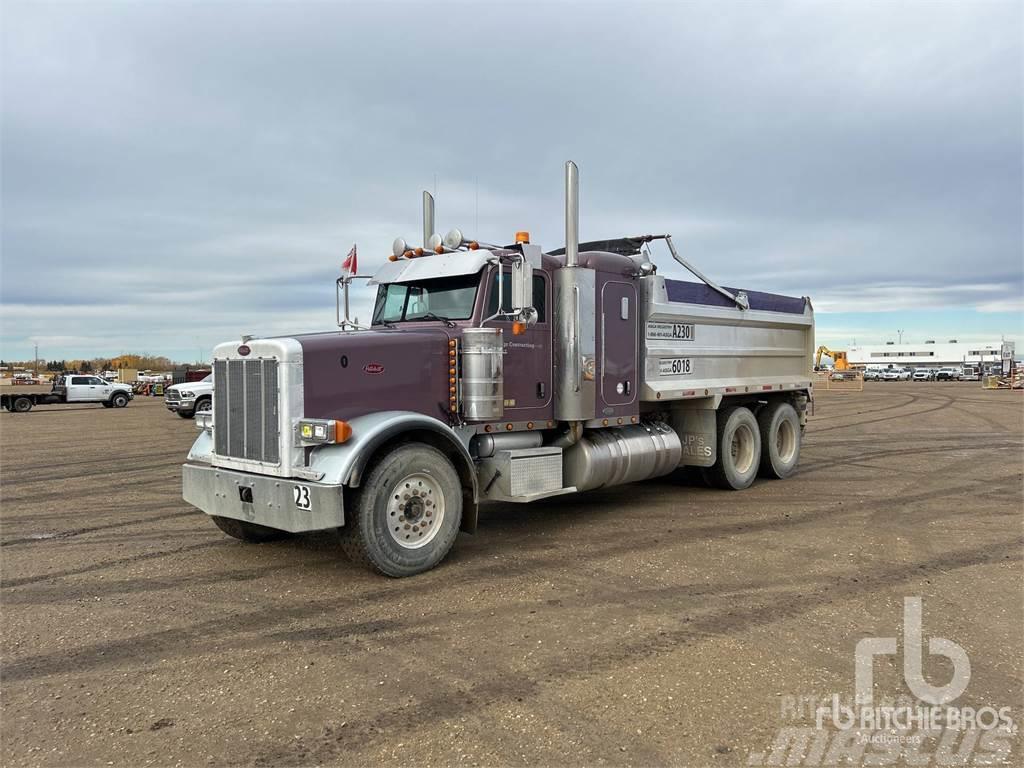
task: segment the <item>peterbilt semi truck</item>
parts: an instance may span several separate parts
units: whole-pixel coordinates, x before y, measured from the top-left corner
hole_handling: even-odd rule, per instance
[[[397,238],[386,262],[369,278],[377,292],[370,326],[358,326],[349,319],[348,287],[358,276],[339,278],[338,331],[279,337],[246,337],[215,347],[213,411],[196,415],[199,434],[183,468],[183,499],[207,513],[224,533],[244,541],[260,542],[303,531],[336,530],[343,550],[353,559],[391,577],[413,576],[440,563],[461,531],[475,532],[479,505],[489,501],[525,503],[663,476],[685,467],[698,468],[709,483],[728,490],[744,490],[759,477],[785,479],[797,466],[812,391],[813,313],[810,299],[719,286],[679,254],[668,234],[578,242],[578,169],[566,163],[566,246],[547,251],[520,231],[509,246],[469,240],[458,230],[435,235],[433,198],[425,192],[423,246],[413,248]],[[650,246],[659,240],[699,281],[670,280],[657,272]]]

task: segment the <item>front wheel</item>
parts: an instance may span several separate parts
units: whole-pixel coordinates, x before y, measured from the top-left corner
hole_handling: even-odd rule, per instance
[[[462,506],[462,490],[456,470],[445,455],[433,447],[418,442],[396,447],[382,456],[353,495],[353,503],[346,510],[346,524],[339,532],[341,547],[351,559],[392,577],[410,576],[429,570],[445,557],[453,545],[461,524]]]
[[[129,401],[127,394],[123,393],[116,393],[111,397],[110,401],[113,407],[118,408],[122,408],[126,407]]]
[[[801,443],[801,432],[799,418],[792,405],[783,402],[772,406],[765,407],[758,415],[761,443],[761,452],[760,471],[763,476],[781,479],[788,477],[796,468],[799,458]]]
[[[717,442],[718,454],[714,465],[706,470],[705,475],[711,484],[727,490],[741,490],[751,486],[758,472],[761,454],[761,445],[760,432],[757,420],[748,408],[740,406],[725,410],[718,415],[717,434]]]

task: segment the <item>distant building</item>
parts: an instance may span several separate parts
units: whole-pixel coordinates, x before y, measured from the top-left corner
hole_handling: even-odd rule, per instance
[[[928,341],[921,343],[866,345],[851,347],[848,352],[848,360],[850,364],[859,367],[880,367],[899,366],[935,368],[949,366],[959,366],[964,364],[997,363],[1001,359],[1004,342],[998,340],[985,343],[950,340],[946,342]],[[1010,347],[1010,354],[1013,355],[1013,342],[1006,342]]]

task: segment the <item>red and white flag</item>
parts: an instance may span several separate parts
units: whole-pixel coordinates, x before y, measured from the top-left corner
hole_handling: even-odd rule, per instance
[[[357,262],[357,246],[354,244],[342,264],[342,270],[346,275],[351,276],[356,275],[358,271]]]

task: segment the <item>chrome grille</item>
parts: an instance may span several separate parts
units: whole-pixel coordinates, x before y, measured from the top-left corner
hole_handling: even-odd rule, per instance
[[[278,418],[278,361],[270,359],[249,360],[215,360],[214,365],[214,424],[215,452],[219,455],[276,464],[280,461]]]
[[[176,401],[180,400],[180,393],[176,390],[171,389],[166,391],[166,395],[165,399],[169,401]]]

